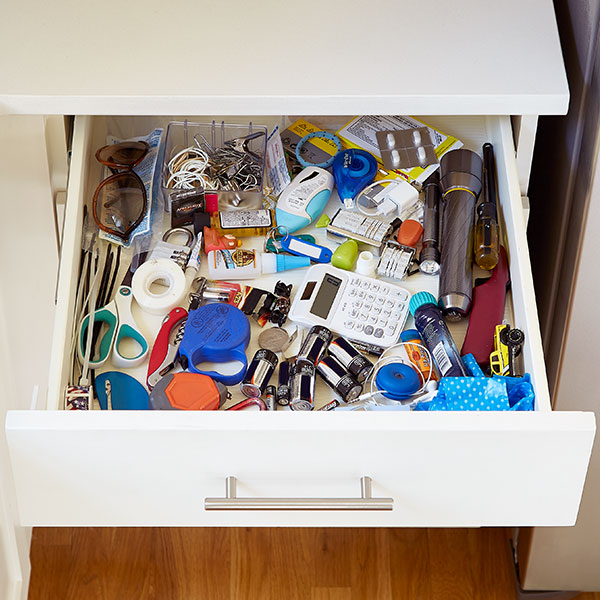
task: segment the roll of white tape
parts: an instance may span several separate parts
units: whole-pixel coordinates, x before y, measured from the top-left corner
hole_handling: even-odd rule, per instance
[[[150,259],[137,268],[132,279],[132,286],[133,296],[142,309],[151,314],[163,314],[182,304],[186,291],[186,279],[183,270],[172,260],[161,258],[159,259]]]

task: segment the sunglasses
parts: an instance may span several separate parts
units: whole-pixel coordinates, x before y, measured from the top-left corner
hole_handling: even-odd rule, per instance
[[[150,150],[146,142],[124,142],[118,144],[108,145],[101,148],[95,154],[96,159],[111,170],[112,174],[101,182],[94,193],[92,205],[93,218],[99,228],[107,233],[112,234],[127,242],[131,234],[142,221],[146,213],[148,203],[146,191],[143,181],[133,170],[146,156]]]

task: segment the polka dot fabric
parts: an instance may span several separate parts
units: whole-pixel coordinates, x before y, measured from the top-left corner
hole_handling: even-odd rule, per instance
[[[522,378],[495,376],[491,378],[483,377],[450,377],[442,378],[439,384],[437,396],[430,401],[417,404],[413,410],[420,411],[436,410],[448,411],[534,411],[535,397],[529,374],[525,374]]]

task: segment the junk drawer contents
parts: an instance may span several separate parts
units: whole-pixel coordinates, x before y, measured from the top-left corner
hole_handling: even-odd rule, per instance
[[[505,317],[511,273],[499,206],[493,145],[487,143],[476,151],[464,147],[461,141],[410,117],[357,117],[338,130],[320,129],[300,118],[281,133],[251,124],[172,122],[134,138],[107,136],[105,145],[93,150],[104,171],[83,210],[83,233],[71,350],[71,373],[63,401],[67,410],[462,411],[534,410],[534,388],[519,359],[526,336]]]

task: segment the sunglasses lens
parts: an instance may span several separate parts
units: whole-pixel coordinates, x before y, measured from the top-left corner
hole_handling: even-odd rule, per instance
[[[103,181],[98,188],[94,196],[93,212],[95,221],[100,228],[127,241],[129,236],[142,220],[146,211],[146,192],[142,182],[134,173],[129,172],[114,175]]]
[[[134,166],[139,163],[148,152],[149,148],[145,142],[125,142],[117,144],[109,145],[100,148],[96,153],[96,157],[99,162],[110,167],[119,167],[128,168]]]

